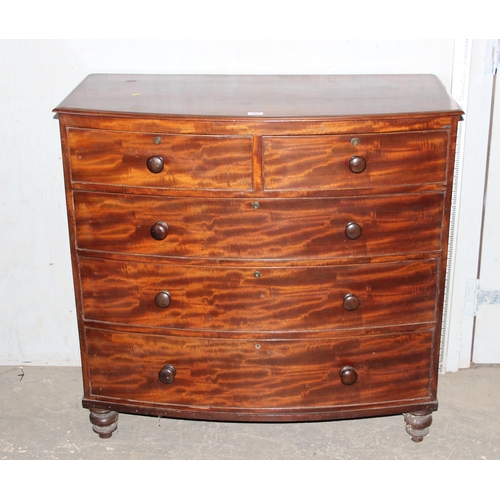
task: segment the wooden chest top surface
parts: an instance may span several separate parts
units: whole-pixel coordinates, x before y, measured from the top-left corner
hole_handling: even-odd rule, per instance
[[[417,115],[462,114],[460,108],[448,94],[442,83],[434,75],[151,75],[91,74],[53,111],[59,112],[83,114],[103,113],[107,114],[221,117],[268,118],[340,117]]]

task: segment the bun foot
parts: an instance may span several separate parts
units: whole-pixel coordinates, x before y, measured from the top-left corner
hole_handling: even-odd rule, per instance
[[[89,418],[91,423],[93,424],[92,428],[94,432],[98,434],[100,438],[106,439],[111,437],[112,433],[117,429],[118,422],[118,418],[119,414],[116,412],[103,409],[94,408],[90,410],[90,414]]]
[[[432,413],[425,412],[417,412],[413,413],[404,413],[404,419],[406,426],[405,428],[407,433],[411,436],[412,441],[417,442],[421,442],[425,436],[429,433],[429,428],[432,422]]]

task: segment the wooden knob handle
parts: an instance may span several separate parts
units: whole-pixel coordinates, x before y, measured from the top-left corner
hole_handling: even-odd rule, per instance
[[[364,171],[366,167],[366,161],[363,157],[359,156],[353,156],[349,161],[349,169],[354,173],[360,173]]]
[[[176,370],[174,366],[170,364],[167,364],[162,368],[158,374],[158,377],[160,381],[164,384],[171,384],[175,381]]]
[[[157,222],[151,226],[150,231],[151,236],[156,240],[160,241],[165,239],[167,236],[169,231],[169,227],[167,223],[162,221]]]
[[[171,297],[169,292],[167,291],[162,291],[158,293],[157,293],[154,300],[155,300],[156,305],[161,308],[166,308],[170,306],[171,302]]]
[[[339,372],[339,376],[342,383],[343,384],[347,386],[353,385],[357,381],[358,377],[357,373],[356,372],[352,366],[344,366]]]
[[[349,311],[353,311],[357,309],[360,305],[360,301],[358,297],[353,294],[349,293],[344,296],[343,302],[343,306],[345,310]]]
[[[160,156],[151,156],[147,161],[147,167],[150,172],[155,173],[159,173],[163,170],[164,166],[164,161],[162,157]]]
[[[361,226],[358,224],[354,222],[349,222],[346,226],[345,230],[345,234],[347,238],[351,240],[355,240],[359,238],[361,236],[362,230]]]

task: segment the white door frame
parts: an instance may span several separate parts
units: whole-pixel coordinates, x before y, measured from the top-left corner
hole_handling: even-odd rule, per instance
[[[448,281],[447,286],[441,359],[441,372],[452,372],[471,366],[474,326],[474,290],[478,274],[485,185],[494,77],[493,49],[497,46],[497,40],[456,40],[455,45],[455,57],[452,94],[465,112],[464,121],[460,123],[458,139],[455,184],[455,194],[452,215]]]

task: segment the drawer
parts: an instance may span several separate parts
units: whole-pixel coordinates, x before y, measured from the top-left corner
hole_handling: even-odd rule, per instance
[[[74,200],[76,223],[76,236],[78,248],[98,251],[181,257],[267,259],[283,259],[306,258],[315,259],[360,256],[369,256],[440,250],[443,209],[443,193],[375,197],[320,199],[261,199],[256,210],[252,200],[232,199],[170,198],[120,195],[86,192],[74,192]]]
[[[448,140],[448,132],[444,130],[432,131],[377,134],[304,136],[272,137],[263,137],[262,154],[264,185],[265,190],[318,190],[372,188],[386,186],[404,186],[445,182]]]
[[[72,181],[110,185],[163,188],[194,189],[247,190],[252,188],[252,136],[159,135],[142,133],[79,129],[70,129],[68,131],[68,139]]]
[[[80,257],[80,268],[84,319],[119,324],[182,329],[232,331],[307,331],[372,327],[431,322],[435,320],[437,260],[413,261],[366,265],[302,267],[263,267],[258,269],[235,267],[206,267],[130,262]]]
[[[92,397],[188,406],[192,409],[203,407],[213,410],[270,409],[277,411],[289,409],[331,407],[345,405],[366,405],[390,401],[415,400],[428,397],[432,338],[431,332],[381,336],[367,336],[362,339],[316,340],[240,340],[169,337],[86,329],[86,345]],[[346,368],[340,377],[341,369],[351,366],[356,374]]]

